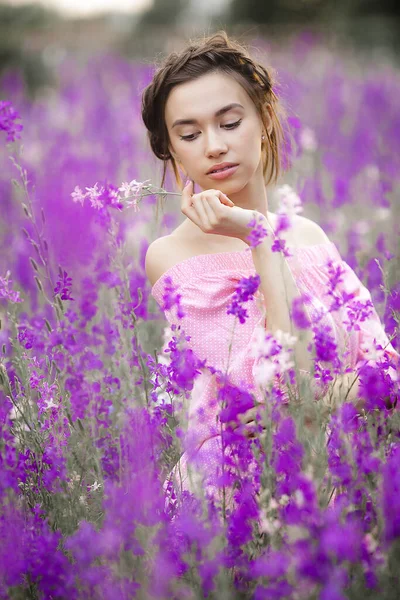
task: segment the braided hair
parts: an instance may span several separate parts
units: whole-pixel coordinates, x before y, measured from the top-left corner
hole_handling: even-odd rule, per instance
[[[276,183],[280,174],[284,169],[282,155],[285,139],[283,123],[287,115],[274,90],[272,69],[267,69],[251,57],[247,49],[236,41],[230,39],[225,31],[222,30],[212,35],[192,42],[179,52],[171,52],[156,70],[152,80],[143,91],[141,111],[152,151],[156,157],[163,161],[163,172],[161,188],[164,184],[168,163],[170,162],[178,185],[183,186],[176,162],[169,148],[169,137],[165,121],[165,108],[168,96],[174,86],[197,78],[210,72],[219,71],[229,74],[243,86],[253,101],[261,117],[267,137],[263,146],[263,173],[266,185]],[[270,134],[267,125],[269,120],[268,105],[270,106],[272,121],[272,130]]]

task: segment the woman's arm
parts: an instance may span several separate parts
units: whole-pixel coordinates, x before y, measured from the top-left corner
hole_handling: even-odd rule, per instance
[[[267,316],[267,329],[273,333],[280,329],[298,338],[295,348],[295,357],[298,369],[311,374],[313,367],[313,360],[311,354],[307,349],[308,345],[313,341],[313,333],[311,328],[298,330],[290,317],[290,309],[295,298],[301,295],[287,262],[282,253],[272,251],[271,247],[274,239],[274,233],[269,221],[265,219],[264,224],[270,235],[263,239],[262,243],[252,249],[252,255],[255,268],[259,275],[261,282],[260,286],[263,293]],[[319,398],[328,407],[336,407],[345,402],[353,402],[358,409],[364,408],[365,399],[360,397],[360,380],[357,368],[352,372],[337,376],[329,388],[328,392]],[[359,339],[360,343],[376,338],[386,347],[387,337],[377,314],[375,308],[369,318],[360,325]],[[309,243],[321,244],[329,243],[329,239],[321,227],[309,219],[302,218],[304,229],[304,235]],[[365,287],[357,280],[359,287],[359,298],[364,301],[370,297]],[[388,409],[393,407],[389,397],[384,400]],[[398,355],[390,344],[389,348],[392,353]],[[359,358],[362,358],[362,353],[359,349]],[[357,278],[352,271],[352,277]]]
[[[313,333],[311,328],[299,330],[293,322],[290,316],[290,312],[293,300],[301,295],[286,259],[281,252],[272,252],[272,246],[274,239],[274,232],[268,220],[265,217],[264,226],[268,229],[268,234],[258,246],[252,248],[252,256],[255,269],[260,277],[260,289],[263,294],[266,311],[267,329],[273,334],[278,330],[288,333],[298,338],[294,350],[297,368],[311,372],[313,365],[311,353],[306,349],[313,340]],[[316,224],[304,218],[310,225],[308,239],[314,240],[315,228],[321,229]],[[327,240],[327,236],[323,234]]]

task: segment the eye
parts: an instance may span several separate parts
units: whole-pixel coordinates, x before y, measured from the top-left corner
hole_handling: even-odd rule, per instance
[[[230,130],[234,129],[239,126],[242,120],[243,119],[239,119],[238,121],[221,126]],[[195,136],[195,134],[191,134],[190,136],[180,136],[180,139],[191,142],[189,141],[193,141],[198,138],[193,136]]]
[[[233,123],[227,124],[223,126],[227,128],[229,129],[233,129],[239,126],[242,120],[243,119],[239,119],[239,120]]]

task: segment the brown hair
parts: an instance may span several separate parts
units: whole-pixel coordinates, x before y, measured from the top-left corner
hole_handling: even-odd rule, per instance
[[[182,183],[176,162],[169,149],[169,138],[165,120],[165,107],[168,96],[172,88],[179,84],[193,80],[209,72],[220,71],[231,75],[242,85],[252,99],[261,117],[267,138],[263,151],[263,173],[267,185],[272,182],[276,183],[280,174],[285,168],[282,158],[285,136],[282,123],[286,118],[286,113],[273,88],[275,84],[272,74],[272,69],[267,70],[259,63],[252,59],[247,49],[236,41],[231,40],[225,31],[222,30],[208,37],[192,42],[179,53],[171,52],[156,71],[150,84],[144,89],[142,97],[142,118],[146,127],[151,148],[156,157],[163,161],[163,174],[161,188],[164,184],[168,162],[171,162],[177,184],[182,188]],[[271,107],[273,128],[270,135],[267,129],[269,114],[267,108],[268,103]]]

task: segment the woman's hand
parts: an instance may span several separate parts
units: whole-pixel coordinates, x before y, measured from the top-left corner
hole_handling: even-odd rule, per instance
[[[229,422],[230,429],[234,430],[240,427],[243,434],[246,438],[251,439],[258,437],[262,442],[265,437],[265,427],[262,422],[262,417],[260,413],[261,402],[238,416],[240,423],[236,422]]]
[[[248,225],[253,218],[260,215],[257,211],[240,208],[235,206],[233,202],[220,190],[212,189],[205,190],[197,194],[193,194],[193,183],[191,179],[182,192],[181,209],[182,213],[198,226],[205,233],[218,234],[238,238],[248,244],[247,238],[251,230]]]

